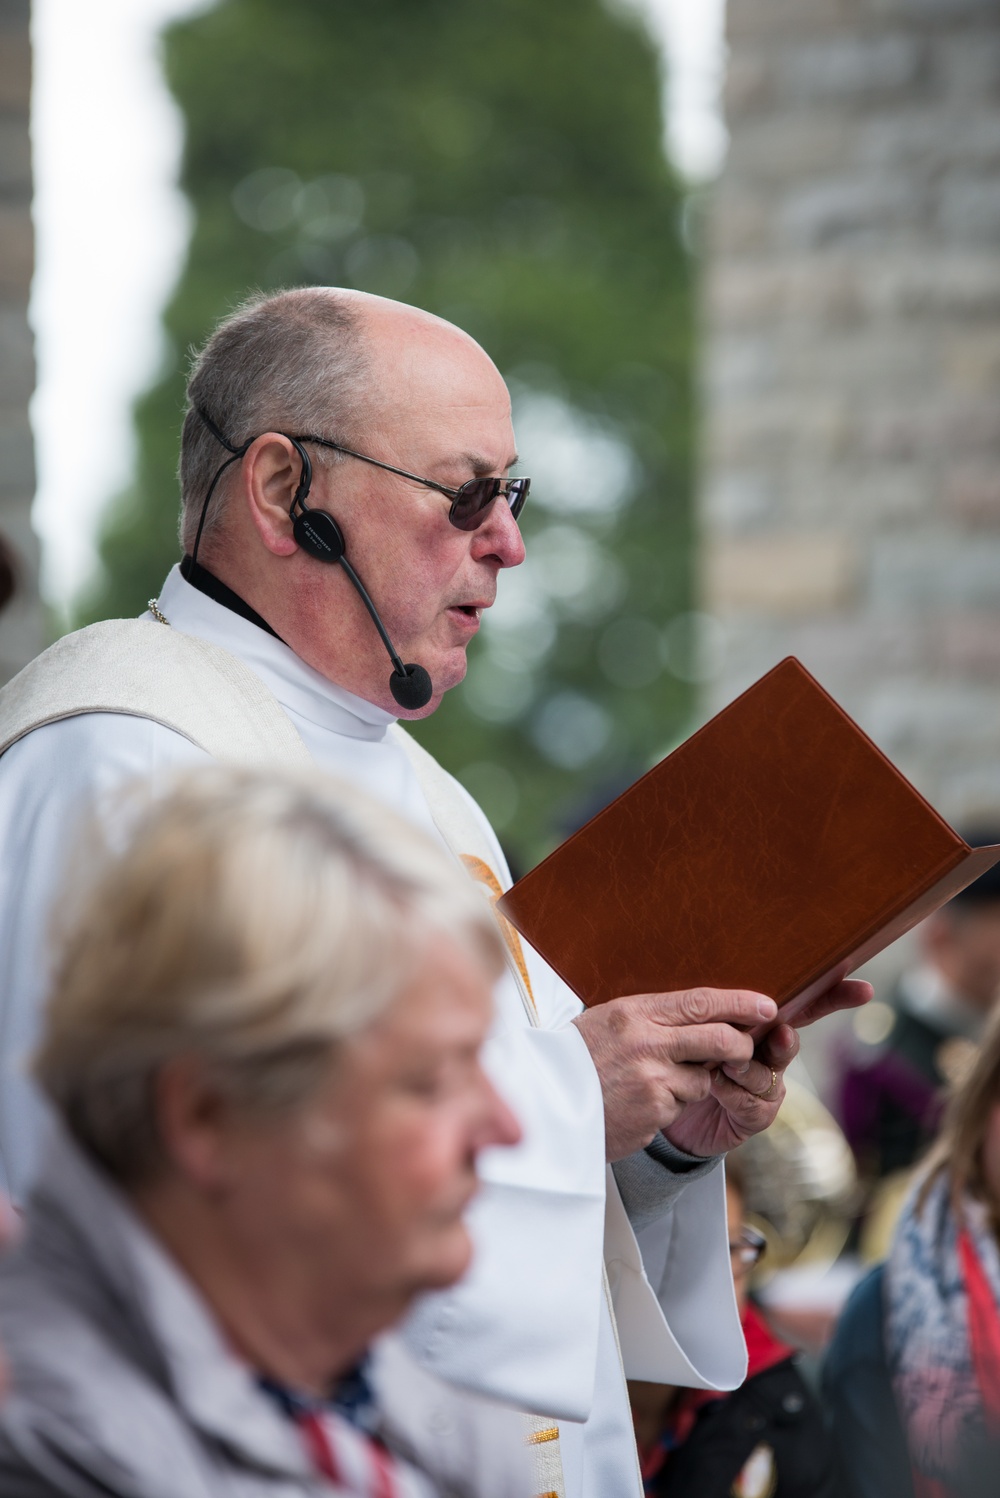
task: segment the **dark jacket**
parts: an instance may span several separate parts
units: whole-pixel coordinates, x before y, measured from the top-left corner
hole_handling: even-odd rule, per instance
[[[878,1265],[857,1285],[846,1303],[824,1361],[822,1380],[824,1404],[830,1419],[842,1472],[844,1498],[914,1498],[906,1442],[891,1385],[884,1346],[883,1265]]]
[[[744,1486],[746,1497],[750,1498],[843,1498],[836,1478],[833,1452],[820,1410],[791,1357],[749,1378],[742,1387],[729,1396],[703,1404],[688,1439],[671,1454],[649,1490],[658,1498],[731,1498],[735,1484],[749,1459],[760,1448],[767,1448],[754,1459],[759,1486]]]

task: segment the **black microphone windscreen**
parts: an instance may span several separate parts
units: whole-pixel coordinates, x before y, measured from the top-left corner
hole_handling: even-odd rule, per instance
[[[389,681],[391,692],[398,705],[405,710],[414,711],[426,706],[430,701],[433,694],[433,686],[428,672],[419,664],[406,664],[402,672],[395,670],[391,673]]]

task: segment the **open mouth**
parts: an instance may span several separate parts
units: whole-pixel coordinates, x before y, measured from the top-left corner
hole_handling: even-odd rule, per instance
[[[452,605],[447,611],[454,616],[458,616],[469,624],[479,625],[483,607],[472,605]]]

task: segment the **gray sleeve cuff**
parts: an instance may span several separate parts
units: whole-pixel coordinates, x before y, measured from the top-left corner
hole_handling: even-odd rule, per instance
[[[682,1175],[705,1175],[721,1156],[702,1157],[689,1154],[672,1145],[662,1133],[658,1132],[643,1152],[672,1173]]]
[[[645,1149],[614,1163],[612,1167],[619,1191],[633,1230],[639,1231],[665,1214],[690,1181],[701,1178],[715,1169],[721,1156],[704,1158],[690,1155],[671,1145],[659,1132]]]

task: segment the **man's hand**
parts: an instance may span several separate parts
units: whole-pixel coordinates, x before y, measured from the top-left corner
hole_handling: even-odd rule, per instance
[[[802,1012],[795,1016],[792,1022],[795,1029],[802,1029],[835,1012],[862,1006],[872,1000],[874,991],[871,984],[862,980],[843,980],[810,1002]]]
[[[711,1074],[709,1091],[703,1100],[689,1107],[664,1132],[670,1143],[692,1155],[712,1156],[728,1151],[769,1126],[774,1119],[785,1095],[784,1072],[800,1048],[798,1035],[790,1025],[782,1024],[775,1027],[759,1044],[751,1060],[743,1066],[727,1065]]]
[[[671,1129],[686,1111],[719,1108],[712,1095],[714,1069],[725,1066],[743,1077],[753,1064],[753,1042],[746,1030],[774,1020],[778,1009],[772,1000],[755,992],[699,989],[677,993],[636,995],[611,1001],[584,1012],[574,1021],[587,1043],[601,1082],[604,1098],[607,1156],[609,1162],[623,1158],[646,1146],[660,1129],[684,1150],[690,1146],[673,1140]],[[699,1139],[706,1132],[704,1119],[696,1131]],[[770,1065],[761,1091],[770,1085]],[[715,1153],[711,1150],[689,1149],[691,1153]]]
[[[585,1012],[575,1020],[590,1050],[604,1093],[607,1157],[612,1162],[645,1147],[659,1130],[678,1148],[694,1155],[709,1156],[729,1150],[770,1125],[784,1097],[783,1072],[800,1049],[796,1030],[842,1008],[858,1007],[873,996],[870,984],[846,980],[815,1000],[796,1020],[796,1028],[781,1023],[768,1033],[756,1048],[747,1031],[773,1021],[778,1011],[772,999],[752,991],[699,989],[677,993],[637,995],[614,1000]]]
[[[841,1009],[858,1007],[872,999],[872,985],[859,980],[845,980],[817,998],[795,1018],[794,1026],[780,1023],[760,1041],[747,1067],[725,1065],[712,1076],[709,1096],[688,1108],[663,1132],[671,1143],[690,1154],[709,1156],[730,1150],[771,1125],[785,1096],[784,1071],[800,1049],[797,1030]]]

